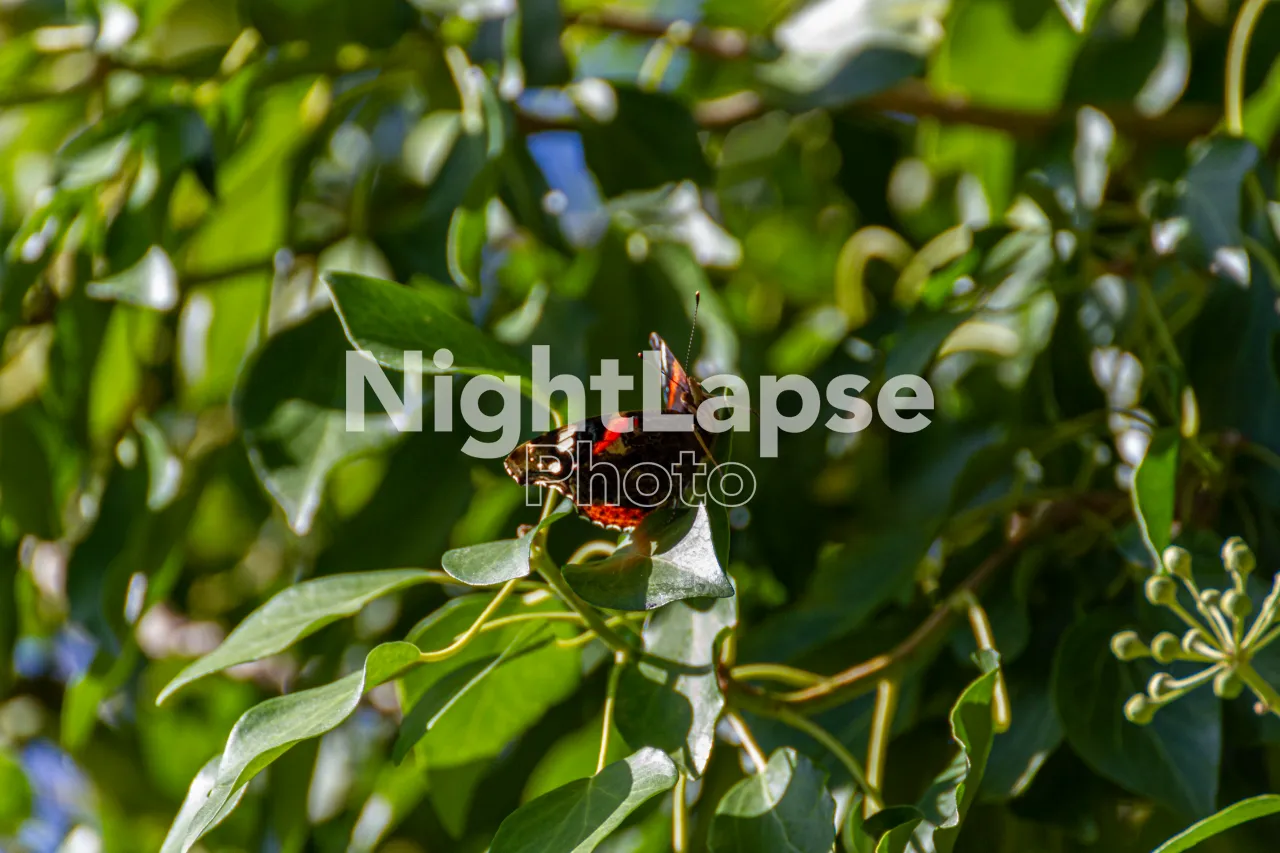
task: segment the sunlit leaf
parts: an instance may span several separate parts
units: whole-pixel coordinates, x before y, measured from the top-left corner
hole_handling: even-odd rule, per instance
[[[835,803],[825,786],[825,776],[805,757],[788,748],[774,751],[763,770],[739,782],[727,792],[716,807],[708,843],[709,850],[715,853],[827,853],[835,842]]]

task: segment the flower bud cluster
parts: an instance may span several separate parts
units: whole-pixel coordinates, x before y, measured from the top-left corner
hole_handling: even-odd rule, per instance
[[[1121,662],[1149,658],[1164,666],[1179,661],[1205,665],[1197,673],[1180,679],[1167,672],[1158,672],[1150,678],[1145,692],[1132,695],[1124,706],[1125,717],[1139,725],[1150,723],[1157,710],[1202,685],[1211,683],[1214,694],[1226,700],[1237,698],[1246,686],[1257,696],[1259,713],[1271,712],[1280,714],[1280,694],[1261,677],[1250,663],[1252,656],[1280,636],[1280,627],[1275,627],[1280,609],[1280,574],[1276,575],[1271,590],[1251,622],[1255,607],[1247,592],[1247,579],[1256,567],[1256,559],[1246,544],[1238,537],[1230,538],[1222,547],[1222,561],[1233,583],[1228,589],[1199,589],[1193,574],[1191,555],[1182,547],[1172,546],[1163,552],[1163,569],[1147,579],[1143,591],[1149,603],[1169,610],[1188,626],[1181,638],[1167,631],[1158,633],[1148,644],[1135,632],[1127,629],[1112,636],[1111,651]],[[1184,589],[1199,616],[1191,614],[1178,599]]]

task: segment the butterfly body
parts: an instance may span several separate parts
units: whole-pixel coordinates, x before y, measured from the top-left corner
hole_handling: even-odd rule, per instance
[[[578,513],[600,527],[625,531],[633,529],[651,512],[677,502],[689,485],[694,485],[708,456],[711,436],[695,423],[692,430],[674,431],[645,430],[643,412],[633,411],[615,415],[595,417],[543,434],[516,448],[505,461],[506,472],[518,483],[553,489],[573,501]],[[697,381],[688,375],[660,336],[655,333],[650,336],[651,347],[658,352],[664,378],[663,411],[670,414],[693,414],[706,395]]]

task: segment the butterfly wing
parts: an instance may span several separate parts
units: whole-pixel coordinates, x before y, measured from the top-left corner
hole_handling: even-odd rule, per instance
[[[698,382],[689,375],[661,336],[654,332],[649,337],[650,349],[657,350],[664,377],[664,389],[663,410],[667,412],[693,414],[706,395]]]

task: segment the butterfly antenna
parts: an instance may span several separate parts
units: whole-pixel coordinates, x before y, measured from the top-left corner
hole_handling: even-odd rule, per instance
[[[687,347],[686,358],[683,363],[687,372],[691,376],[693,375],[691,358],[692,352],[692,348],[696,331],[697,316],[700,303],[700,291],[695,291],[695,304],[691,328]]]

